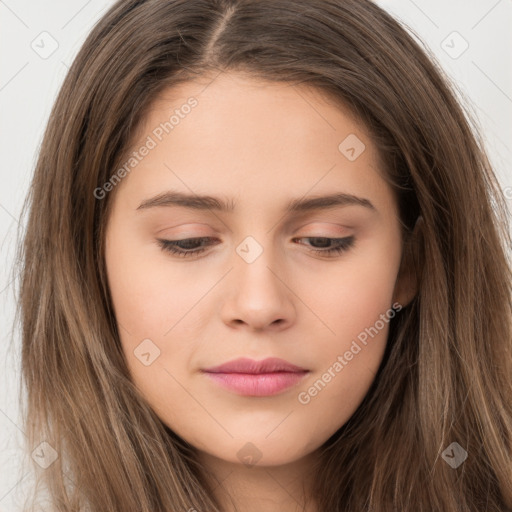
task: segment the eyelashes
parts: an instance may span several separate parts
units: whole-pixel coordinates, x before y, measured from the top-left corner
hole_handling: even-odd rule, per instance
[[[158,244],[164,252],[167,252],[175,256],[185,258],[189,258],[200,255],[214,244],[207,244],[208,240],[212,240],[212,237],[198,237],[179,240],[173,240],[157,239]],[[318,255],[329,257],[336,257],[347,251],[354,246],[355,236],[340,238],[318,237],[299,237],[292,240],[309,240],[320,241],[320,248],[309,245],[311,252]],[[325,245],[326,243],[331,245],[327,247]]]

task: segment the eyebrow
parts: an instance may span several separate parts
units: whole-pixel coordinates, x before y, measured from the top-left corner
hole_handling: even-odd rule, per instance
[[[203,195],[188,194],[175,191],[168,191],[142,201],[136,210],[144,210],[149,208],[179,206],[196,210],[215,210],[221,212],[232,213],[235,208],[235,203],[233,199]],[[354,205],[364,207],[377,212],[377,210],[370,200],[346,193],[335,193],[333,194],[318,196],[310,196],[306,198],[294,199],[290,200],[285,207],[285,213],[301,213],[315,210],[324,209]]]

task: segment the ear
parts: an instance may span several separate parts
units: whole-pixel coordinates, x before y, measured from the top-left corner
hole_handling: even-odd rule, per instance
[[[401,264],[396,281],[393,297],[393,303],[398,302],[402,307],[406,307],[413,299],[417,294],[419,287],[419,280],[422,255],[423,227],[424,223],[423,219],[420,215],[417,219],[413,230],[404,242]]]

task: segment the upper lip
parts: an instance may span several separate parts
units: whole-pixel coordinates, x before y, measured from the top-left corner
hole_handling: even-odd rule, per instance
[[[235,373],[256,374],[280,372],[304,372],[308,370],[292,364],[282,359],[273,357],[258,361],[247,358],[239,358],[214,367],[204,369],[203,371],[211,373]]]

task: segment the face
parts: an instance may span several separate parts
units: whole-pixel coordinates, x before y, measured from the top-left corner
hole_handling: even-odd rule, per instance
[[[405,304],[404,288],[398,279],[402,247],[398,211],[393,193],[383,176],[379,158],[363,126],[314,89],[260,81],[243,75],[223,73],[213,81],[190,82],[165,91],[149,110],[139,139],[135,142],[120,183],[116,185],[112,212],[107,225],[105,257],[109,284],[122,344],[134,383],[165,425],[206,455],[237,464],[283,465],[311,454],[350,418],[365,396],[377,372],[385,348],[393,303]],[[232,367],[216,373],[204,371],[239,358],[256,360],[247,367]],[[280,358],[301,370],[275,365],[257,367],[266,358]]]

